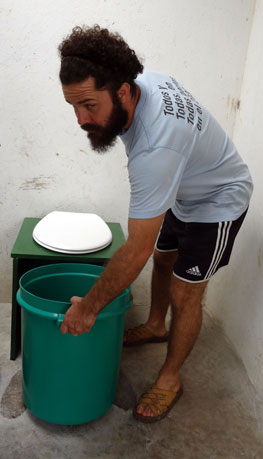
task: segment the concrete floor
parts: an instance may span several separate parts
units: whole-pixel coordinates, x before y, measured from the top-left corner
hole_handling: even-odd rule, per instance
[[[150,344],[135,348],[123,350],[121,365],[121,374],[116,402],[102,418],[83,425],[75,426],[62,426],[50,424],[38,419],[23,407],[21,391],[21,356],[15,361],[9,361],[10,321],[10,305],[3,303],[0,307],[0,372],[0,398],[1,402],[0,421],[0,459],[61,459],[67,458],[82,459],[86,458],[117,459],[167,459],[171,458],[186,459],[259,459],[263,459],[262,407],[241,363],[223,336],[220,330],[206,314],[198,341],[182,370],[181,375],[184,386],[184,395],[166,418],[160,422],[151,425],[139,423],[133,419],[131,408],[134,402],[134,398],[153,382],[162,363],[166,352],[166,344]]]

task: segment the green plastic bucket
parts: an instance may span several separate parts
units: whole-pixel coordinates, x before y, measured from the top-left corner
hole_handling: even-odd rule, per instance
[[[30,270],[20,278],[20,288],[17,293],[17,300],[22,309],[22,345],[23,391],[24,403],[31,412],[40,419],[57,424],[70,425],[81,424],[99,418],[110,408],[115,399],[121,355],[126,310],[130,307],[132,300],[130,288],[126,290],[100,312],[90,332],[75,337],[69,334],[62,335],[60,328],[65,313],[70,305],[70,297],[75,296],[84,296],[92,286],[103,271],[103,267],[78,263],[60,263],[40,267]]]

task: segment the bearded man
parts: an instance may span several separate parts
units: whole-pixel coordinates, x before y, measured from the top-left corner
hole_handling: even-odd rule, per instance
[[[202,320],[201,300],[209,279],[222,267],[228,264],[235,238],[246,215],[253,187],[249,172],[231,140],[210,113],[186,90],[171,76],[143,70],[143,66],[136,55],[119,34],[94,26],[73,29],[72,33],[59,46],[61,60],[60,79],[66,101],[73,106],[80,127],[86,131],[93,149],[101,153],[113,147],[118,135],[123,140],[128,158],[128,167],[131,190],[127,240],[115,254],[100,278],[84,298],[73,297],[61,328],[62,333],[70,333],[75,336],[90,331],[100,310],[116,297],[136,279],[149,258],[153,253],[152,293],[150,314],[146,323],[125,332],[124,342],[126,346],[168,341],[167,355],[156,381],[140,398],[134,409],[135,418],[143,422],[152,422],[162,419],[179,399],[183,391],[179,375],[179,371],[197,339]],[[165,318],[170,304],[172,316],[169,334],[165,326]]]

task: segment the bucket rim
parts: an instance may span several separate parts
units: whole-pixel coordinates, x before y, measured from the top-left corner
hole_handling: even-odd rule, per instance
[[[52,307],[52,303],[63,305],[69,308],[72,302],[68,301],[63,301],[47,299],[32,293],[25,288],[30,281],[37,281],[38,279],[62,275],[75,275],[80,274],[95,278],[99,278],[105,268],[103,266],[85,263],[52,263],[50,264],[44,265],[33,268],[22,275],[19,280],[19,288],[16,297],[20,306],[30,312],[49,319],[58,320],[59,318],[60,323],[63,321],[65,314],[62,313],[46,311],[31,305],[27,300],[31,298],[35,300],[39,300],[43,305],[43,301],[48,302]],[[108,303],[99,313],[96,320],[102,320],[102,319],[119,315],[126,311],[132,304],[131,286],[123,290],[113,301]],[[116,311],[104,311],[106,307],[113,303],[117,299],[122,301],[124,297],[125,301],[120,309]],[[98,272],[93,273],[85,272],[85,267],[93,269]],[[35,273],[44,273],[41,275],[34,277]],[[74,272],[70,271],[71,268]]]
[[[19,279],[19,284],[21,291],[23,291],[24,292],[26,296],[31,297],[35,299],[41,299],[42,301],[46,301],[49,303],[57,303],[65,305],[69,305],[71,304],[70,301],[63,301],[57,300],[47,299],[42,296],[36,295],[33,293],[27,290],[27,286],[35,281],[37,282],[39,280],[43,278],[53,277],[55,275],[51,274],[50,275],[42,276],[37,277],[28,282],[25,286],[21,285]],[[57,273],[56,276],[58,275],[69,274],[69,275],[76,274],[76,275],[81,273]],[[97,278],[100,276],[89,274],[89,277],[93,277]]]
[[[80,274],[87,275],[91,277],[99,278],[101,274],[105,268],[99,265],[84,263],[51,263],[53,264],[43,265],[29,270],[20,277],[19,282],[19,287],[21,291],[25,293],[25,295],[36,299],[38,298],[42,300],[47,301],[50,303],[58,303],[67,306],[71,305],[70,301],[63,301],[48,299],[42,297],[37,295],[35,295],[26,289],[26,285],[23,285],[23,283],[27,277],[31,277],[34,273],[34,272],[43,270],[43,271],[57,267],[62,268],[67,268],[65,272],[61,271],[40,276],[31,279],[35,281],[43,277],[51,277],[55,275],[71,274]],[[84,267],[82,266],[86,266],[89,268],[94,268],[99,271],[93,274],[85,272],[77,272],[79,271],[71,272],[67,270],[71,267],[76,268]],[[130,294],[131,287],[130,286],[123,290],[123,292],[117,297],[121,299],[124,296]]]
[[[43,318],[57,321],[57,324],[60,326],[64,319],[65,314],[46,311],[35,307],[27,303],[23,298],[21,294],[21,288],[17,292],[16,297],[17,301],[22,308],[35,315],[39,316]],[[104,312],[103,310],[104,308],[100,311],[95,320],[102,320],[123,314],[131,306],[132,302],[132,296],[130,292],[126,302],[119,310],[115,311],[108,312],[108,311]],[[69,306],[72,303],[68,303]]]

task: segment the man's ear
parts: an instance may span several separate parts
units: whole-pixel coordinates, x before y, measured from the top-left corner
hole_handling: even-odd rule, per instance
[[[120,86],[120,87],[117,92],[118,96],[123,104],[125,104],[130,100],[131,92],[129,83],[125,82]]]

